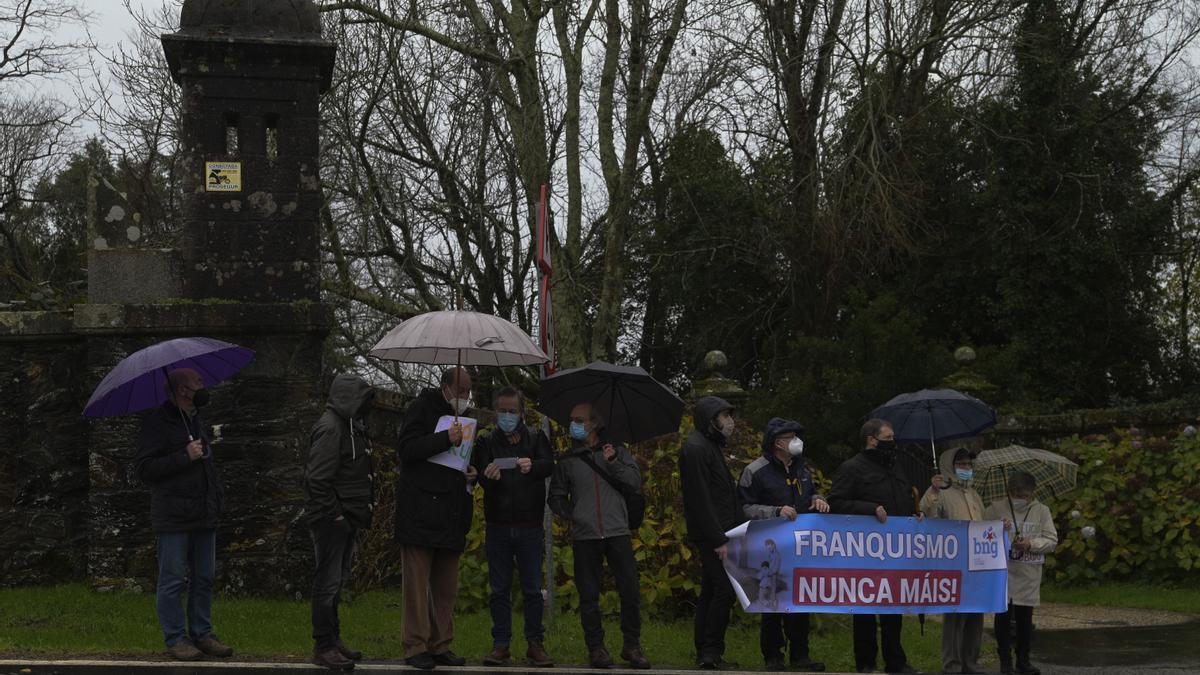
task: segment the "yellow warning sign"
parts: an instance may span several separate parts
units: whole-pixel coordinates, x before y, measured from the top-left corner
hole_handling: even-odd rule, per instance
[[[206,192],[238,192],[242,190],[241,169],[241,162],[205,162],[205,171],[206,175],[205,188]]]

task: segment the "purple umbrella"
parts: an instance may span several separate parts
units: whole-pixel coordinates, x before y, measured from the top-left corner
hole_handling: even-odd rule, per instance
[[[140,350],[128,356],[106,375],[94,392],[84,410],[84,416],[95,417],[117,416],[149,409],[162,404],[167,399],[166,376],[171,369],[188,368],[195,370],[202,378],[206,387],[211,387],[235,374],[247,365],[255,356],[252,350],[215,339],[199,337],[172,339]]]

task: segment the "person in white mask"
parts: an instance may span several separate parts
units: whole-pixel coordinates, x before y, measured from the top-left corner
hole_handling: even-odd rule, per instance
[[[427,670],[440,666],[463,666],[466,660],[449,650],[454,636],[453,612],[458,590],[458,567],[472,519],[473,500],[466,486],[477,478],[477,469],[471,465],[466,472],[427,460],[463,443],[463,428],[456,421],[445,430],[435,431],[442,417],[468,415],[472,385],[470,375],[463,368],[451,368],[442,375],[439,389],[425,389],[406,409],[397,445],[400,468],[395,494],[395,542],[400,547],[402,570],[403,619],[402,640],[406,665]]]
[[[763,454],[744,469],[739,482],[739,496],[747,519],[761,519],[781,517],[793,520],[801,513],[828,513],[830,508],[823,496],[816,494],[811,474],[804,460],[804,427],[798,422],[776,417],[768,422],[763,433]],[[810,623],[808,613],[763,613],[760,634],[760,645],[767,670],[785,670],[783,650],[788,647],[790,669],[814,672],[825,671],[825,664],[810,659],[809,648]]]

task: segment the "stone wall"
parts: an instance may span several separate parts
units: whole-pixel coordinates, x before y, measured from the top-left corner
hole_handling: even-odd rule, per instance
[[[0,445],[0,585],[40,584],[82,580],[86,572],[88,473],[86,443],[87,425],[81,414],[86,396],[78,386],[83,377],[83,341],[73,330],[70,312],[5,312],[0,316]]]

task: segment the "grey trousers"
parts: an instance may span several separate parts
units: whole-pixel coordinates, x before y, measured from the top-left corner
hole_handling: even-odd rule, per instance
[[[979,671],[978,662],[982,639],[983,615],[975,613],[944,614],[941,653],[942,651],[943,673],[961,673],[965,671]]]

